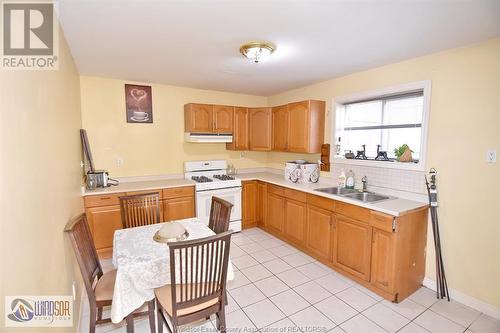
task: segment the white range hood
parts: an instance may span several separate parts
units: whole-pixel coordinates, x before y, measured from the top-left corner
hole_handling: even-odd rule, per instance
[[[185,142],[196,143],[229,143],[233,141],[233,136],[232,134],[228,134],[206,133],[185,133]]]

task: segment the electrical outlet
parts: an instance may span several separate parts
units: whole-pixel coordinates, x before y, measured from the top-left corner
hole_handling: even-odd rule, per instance
[[[245,157],[245,152],[241,151],[243,152],[240,152],[240,159],[246,158]]]
[[[489,163],[496,163],[497,155],[497,150],[495,149],[491,149],[487,151],[486,157],[486,161]]]
[[[76,283],[77,282],[73,281],[72,286],[72,291],[73,299],[75,302],[76,298]]]
[[[117,167],[121,167],[124,163],[124,161],[123,157],[118,157],[116,160]]]

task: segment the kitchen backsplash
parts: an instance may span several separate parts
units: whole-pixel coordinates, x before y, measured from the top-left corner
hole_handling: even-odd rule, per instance
[[[425,185],[425,171],[406,170],[385,168],[377,167],[363,166],[332,163],[332,176],[333,180],[337,180],[340,174],[342,169],[344,169],[346,173],[350,169],[354,172],[356,180],[356,188],[361,187],[361,177],[366,176],[368,180],[368,187],[373,186],[381,187],[395,190],[422,194],[426,194],[427,192]]]

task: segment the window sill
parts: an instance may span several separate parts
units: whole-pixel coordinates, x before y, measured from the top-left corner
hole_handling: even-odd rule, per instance
[[[347,159],[344,157],[334,157],[331,163],[338,164],[351,165],[362,166],[375,167],[391,169],[407,170],[416,171],[425,171],[425,167],[421,161],[418,163],[401,162],[393,161],[390,162],[386,161],[362,160],[358,159]]]

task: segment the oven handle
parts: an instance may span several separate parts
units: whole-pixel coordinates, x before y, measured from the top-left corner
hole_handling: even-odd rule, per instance
[[[241,186],[233,186],[231,187],[223,187],[225,188],[210,189],[199,190],[195,191],[198,193],[202,192],[206,192],[210,191],[212,192],[216,192],[220,190],[235,189],[240,189],[241,191]]]

